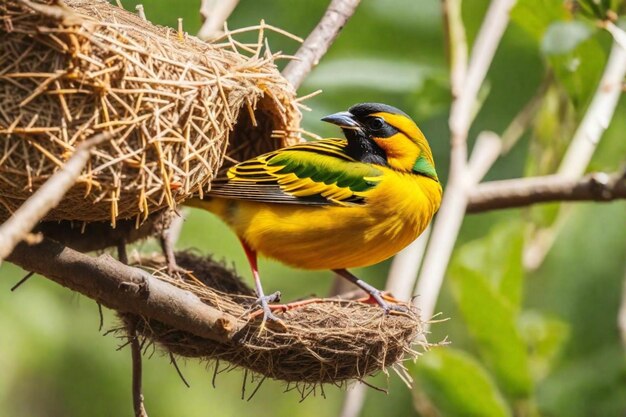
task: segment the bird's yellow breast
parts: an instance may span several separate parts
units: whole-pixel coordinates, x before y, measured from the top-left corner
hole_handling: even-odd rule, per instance
[[[365,204],[345,206],[308,206],[293,204],[279,204],[215,198],[197,204],[221,217],[252,248],[264,255],[295,267],[306,269],[336,269],[360,267],[374,264],[391,257],[414,240],[427,226],[440,205],[442,193],[440,183],[430,178],[410,173],[403,173],[384,167],[379,167],[384,173],[380,184],[365,193]]]

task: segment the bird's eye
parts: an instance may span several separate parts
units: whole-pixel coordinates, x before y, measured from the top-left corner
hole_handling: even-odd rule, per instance
[[[369,119],[367,123],[369,128],[374,131],[379,130],[383,128],[385,123],[382,118],[376,117],[374,117]]]

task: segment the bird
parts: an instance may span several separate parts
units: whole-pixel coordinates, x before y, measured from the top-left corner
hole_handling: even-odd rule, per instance
[[[296,268],[311,270],[331,270],[361,288],[386,312],[407,309],[384,296],[381,291],[355,276],[347,269],[372,265],[391,257],[413,241],[425,230],[440,206],[442,191],[429,143],[415,122],[404,112],[390,105],[379,103],[359,103],[346,110],[320,119],[341,128],[344,138],[332,138],[300,143],[254,157],[230,167],[224,177],[215,179],[208,194],[188,200],[185,204],[212,212],[224,221],[238,236],[251,267],[258,299],[257,303],[262,309],[264,320],[280,321],[272,312],[271,303],[278,301],[281,293],[264,294],[256,258],[260,254]]]

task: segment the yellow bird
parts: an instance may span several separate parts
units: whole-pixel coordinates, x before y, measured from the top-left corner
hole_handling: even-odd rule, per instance
[[[278,300],[279,292],[266,296],[263,291],[257,266],[257,253],[297,268],[313,270],[330,269],[365,290],[386,312],[403,308],[385,301],[380,291],[351,274],[347,269],[375,264],[391,257],[418,237],[427,226],[438,209],[442,198],[442,190],[428,142],[413,120],[401,110],[385,104],[363,103],[321,119],[341,127],[346,139],[327,139],[294,145],[241,162],[228,170],[226,179],[215,181],[208,196],[185,203],[213,212],[232,228],[241,241],[251,266],[264,319],[276,320],[269,303]]]

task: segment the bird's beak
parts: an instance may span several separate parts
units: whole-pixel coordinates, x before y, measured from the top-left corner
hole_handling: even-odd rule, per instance
[[[338,113],[332,114],[321,119],[322,121],[334,124],[344,129],[348,129],[355,130],[360,129],[360,126],[356,120],[354,120],[353,115],[349,112],[344,111]]]

